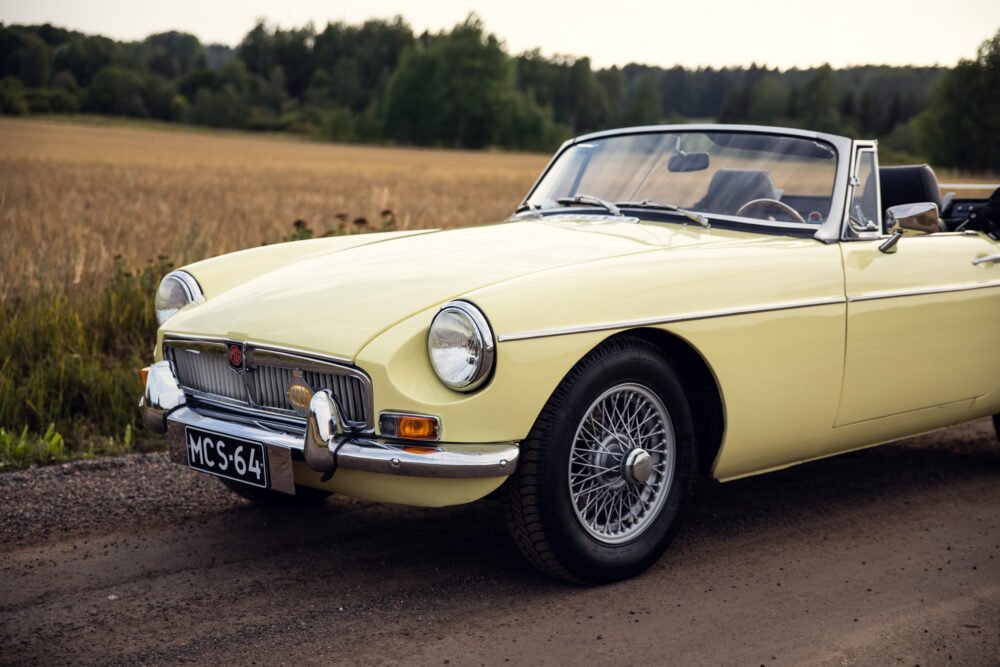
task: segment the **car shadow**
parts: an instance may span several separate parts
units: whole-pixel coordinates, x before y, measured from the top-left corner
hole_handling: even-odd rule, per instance
[[[525,564],[505,532],[502,497],[495,497],[467,505],[441,509],[424,509],[371,504],[334,497],[321,506],[308,509],[260,509],[250,506],[239,507],[227,520],[230,537],[249,531],[265,543],[277,546],[283,566],[294,567],[305,559],[317,577],[309,585],[325,585],[324,571],[348,572],[359,580],[384,579],[390,572],[404,572],[434,580],[461,582],[471,578],[497,587],[524,586],[538,590],[557,586]],[[932,489],[965,484],[977,479],[1000,479],[1000,446],[981,428],[969,438],[941,440],[932,435],[805,464],[775,472],[722,484],[705,480],[695,486],[679,537],[671,549],[683,549],[686,556],[695,555],[700,546],[838,513],[856,512],[886,504],[918,503]]]

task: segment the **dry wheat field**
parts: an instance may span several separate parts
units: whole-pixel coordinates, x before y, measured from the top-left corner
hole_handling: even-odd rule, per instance
[[[342,228],[348,233],[380,228],[389,210],[397,228],[451,227],[499,220],[510,214],[548,160],[544,155],[366,147],[326,144],[245,134],[0,118],[0,300],[15,293],[31,293],[41,288],[59,291],[72,285],[99,286],[119,255],[127,267],[136,267],[164,255],[176,264],[287,238],[296,220],[302,220],[317,235]],[[364,227],[354,224],[359,217],[367,221]]]
[[[507,217],[549,159],[545,155],[372,147],[315,143],[289,138],[161,127],[24,119],[0,119],[0,302],[14,294],[86,290],[103,284],[118,257],[129,271],[163,256],[176,265],[219,254],[288,238],[294,222],[301,219],[316,236],[329,232],[354,233],[379,228],[389,214],[400,229],[446,227],[492,222]],[[962,179],[958,175],[941,172],[942,181]]]

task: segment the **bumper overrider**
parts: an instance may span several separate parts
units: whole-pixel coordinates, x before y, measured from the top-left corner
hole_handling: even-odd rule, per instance
[[[186,431],[188,427],[238,439],[262,443],[267,448],[272,490],[294,494],[298,481],[295,470],[302,462],[325,483],[339,470],[420,478],[483,480],[507,477],[516,469],[519,450],[515,443],[465,444],[406,442],[346,431],[335,399],[328,390],[318,391],[310,401],[304,436],[274,429],[257,421],[229,419],[214,412],[201,410],[191,406],[168,361],[160,361],[149,367],[144,396],[140,403],[144,425],[149,429],[167,436],[171,458],[180,464],[188,461]]]

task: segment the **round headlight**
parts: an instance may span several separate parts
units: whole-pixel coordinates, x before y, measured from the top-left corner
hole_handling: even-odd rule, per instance
[[[182,307],[192,302],[203,300],[201,289],[195,279],[188,273],[181,271],[175,271],[166,275],[161,281],[156,293],[154,301],[155,311],[159,325],[162,325]]]
[[[466,302],[456,301],[447,304],[437,313],[431,324],[427,341],[429,357],[433,370],[442,382],[451,389],[469,392],[481,386],[489,376],[494,364],[494,341],[493,334],[485,317],[476,307]]]

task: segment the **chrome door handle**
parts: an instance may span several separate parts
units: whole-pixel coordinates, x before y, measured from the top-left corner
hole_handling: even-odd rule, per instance
[[[1000,262],[1000,254],[995,254],[978,258],[973,260],[972,263],[975,266],[985,263],[990,262]]]

